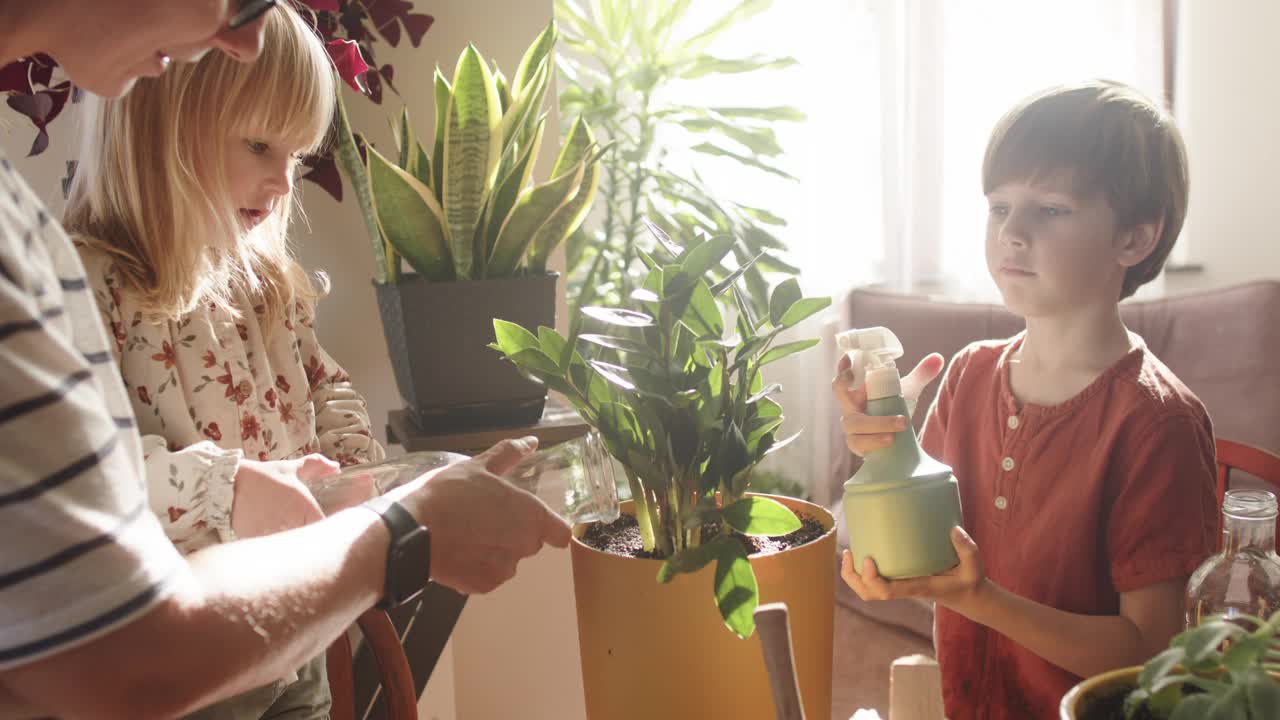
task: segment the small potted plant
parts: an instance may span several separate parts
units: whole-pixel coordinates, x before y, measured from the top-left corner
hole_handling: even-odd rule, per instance
[[[552,70],[556,30],[553,20],[527,50],[510,82],[496,66],[487,64],[473,45],[462,52],[451,81],[437,69],[434,79],[436,114],[433,141],[422,143],[405,110],[392,125],[398,150],[391,159],[354,136],[339,106],[337,159],[355,189],[375,255],[375,286],[385,335],[399,389],[422,428],[513,425],[536,421],[543,411],[546,388],[528,380],[486,349],[494,317],[513,318],[532,325],[554,325],[557,275],[546,270],[552,251],[576,229],[589,210],[596,191],[596,168],[601,153],[584,121],[574,122],[548,180],[535,185],[531,178],[547,128],[543,103]],[[415,271],[401,274],[401,258]]]
[[[800,689],[811,714],[826,713],[830,705],[835,546],[832,518],[821,507],[790,498],[750,494],[751,473],[765,456],[789,442],[778,435],[783,419],[779,386],[765,384],[761,370],[771,362],[817,344],[817,339],[775,344],[781,332],[829,306],[830,298],[804,298],[794,277],[773,288],[766,316],[757,316],[736,283],[750,265],[745,263],[714,286],[705,277],[735,248],[733,237],[693,238],[682,248],[651,224],[662,257],[643,256],[650,272],[628,308],[587,307],[574,328],[591,321],[609,328],[606,334],[572,332],[567,339],[546,326],[531,330],[514,323],[495,321],[496,348],[526,373],[569,398],[586,421],[599,430],[609,452],[623,468],[632,495],[617,523],[578,525],[571,551],[588,716],[606,718],[773,718],[773,703],[752,616],[758,602],[785,602],[791,610]]]
[[[1199,720],[1203,719],[1268,720],[1280,717],[1280,639],[1280,611],[1266,619],[1240,614],[1228,620],[1217,616],[1173,638],[1168,649],[1152,658],[1142,667],[1127,668],[1096,676],[1079,684],[1064,697],[1060,710],[1061,720]]]

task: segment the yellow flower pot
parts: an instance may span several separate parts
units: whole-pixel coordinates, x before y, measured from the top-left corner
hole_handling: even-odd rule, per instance
[[[721,718],[775,720],[774,705],[758,637],[740,640],[725,625],[716,607],[713,588],[715,562],[695,573],[679,575],[664,586],[655,580],[662,561],[618,556],[598,551],[578,541],[586,527],[577,526],[571,548],[587,715],[590,720],[709,720]],[[825,717],[830,714],[836,545],[833,516],[819,506],[790,498],[770,496],[794,510],[802,510],[819,521],[827,531],[820,539],[779,553],[750,558],[762,603],[783,602],[788,606],[800,691],[808,718]],[[630,502],[623,504],[623,512],[633,513]]]
[[[1137,684],[1137,678],[1142,669],[1140,665],[1107,672],[1085,679],[1072,688],[1063,698],[1060,704],[1060,720],[1079,720],[1095,697],[1115,690],[1120,687],[1134,688]]]

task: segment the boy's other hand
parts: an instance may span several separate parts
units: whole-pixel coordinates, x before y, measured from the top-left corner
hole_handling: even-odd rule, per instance
[[[854,592],[864,601],[897,599],[911,597],[931,599],[955,611],[968,616],[979,599],[986,580],[984,565],[978,547],[963,528],[956,526],[951,529],[951,540],[959,558],[959,565],[935,576],[897,580],[888,580],[880,576],[873,560],[869,557],[863,558],[861,574],[855,572],[853,554],[847,549],[842,553],[841,576]]]
[[[865,384],[860,383],[854,388],[855,374],[849,358],[847,354],[841,356],[837,366],[837,373],[832,382],[832,391],[840,404],[842,413],[840,422],[849,450],[862,457],[872,451],[886,447],[893,443],[895,433],[906,429],[910,421],[910,417],[898,416],[874,416],[866,414],[867,400]],[[941,355],[934,353],[924,358],[909,374],[902,378],[902,389],[909,411],[913,411],[922,392],[941,372],[945,363]]]

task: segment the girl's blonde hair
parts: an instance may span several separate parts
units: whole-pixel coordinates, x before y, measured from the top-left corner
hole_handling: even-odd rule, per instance
[[[214,302],[237,313],[231,298],[237,285],[265,307],[268,317],[277,317],[296,301],[313,301],[324,289],[316,289],[290,252],[287,239],[294,189],[275,203],[272,213],[251,231],[244,230],[223,167],[231,145],[244,138],[268,138],[309,154],[323,147],[332,118],[336,88],[330,60],[317,34],[285,2],[266,16],[263,51],[255,63],[241,63],[216,50],[194,64],[177,65],[158,78],[140,80],[128,95],[114,100],[86,97],[82,145],[63,223],[81,242],[113,255],[126,290],[134,293],[149,321],[176,319],[202,302]]]

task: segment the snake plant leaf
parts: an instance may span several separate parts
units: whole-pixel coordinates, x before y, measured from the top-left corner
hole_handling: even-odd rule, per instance
[[[571,235],[584,221],[591,207],[597,192],[599,179],[599,161],[592,161],[585,164],[576,194],[552,215],[536,232],[530,246],[528,266],[532,272],[545,273],[549,259],[553,251]]]
[[[506,113],[512,104],[513,99],[508,82],[505,76],[502,72],[496,58],[491,58],[490,63],[491,74],[494,76],[495,86],[499,96],[501,113]]]
[[[521,193],[527,186],[532,175],[533,167],[541,145],[545,128],[545,116],[538,124],[532,139],[523,150],[520,158],[510,169],[505,176],[501,176],[496,189],[486,207],[484,240],[486,253],[491,263],[493,258],[501,228],[508,218]]]
[[[500,103],[491,73],[473,44],[462,53],[455,70],[454,82],[444,140],[444,173],[443,206],[451,240],[455,270],[459,279],[471,279],[474,259],[473,242],[486,200],[493,187],[501,148],[501,136],[498,131],[501,123]]]
[[[416,152],[416,160],[410,162],[411,169],[408,171],[423,184],[432,190],[434,195],[432,165],[430,156],[421,143],[417,143]]]
[[[522,92],[513,98],[512,105],[503,115],[501,125],[502,147],[504,153],[508,152],[512,142],[520,139],[518,135],[535,125],[539,120],[539,111],[542,107],[552,68],[548,59],[536,68],[533,76]]]
[[[580,163],[572,171],[523,191],[500,230],[487,270],[489,276],[502,277],[514,274],[538,230],[577,193],[585,170],[584,164]]]
[[[436,123],[432,156],[433,181],[429,186],[434,190],[437,202],[443,206],[444,142],[452,93],[452,86],[437,66],[433,77]]]
[[[436,281],[453,280],[455,276],[447,229],[443,219],[443,213],[430,190],[416,178],[387,160],[377,150],[370,146],[368,152],[368,172],[374,209],[382,233],[397,251],[427,280]]]
[[[511,86],[512,94],[517,97],[521,95],[530,83],[540,64],[546,59],[548,66],[554,63],[550,58],[558,36],[557,24],[553,18],[526,51],[522,58],[512,79]]]
[[[413,175],[418,176],[412,165],[416,165],[415,149],[417,144],[410,118],[408,108],[404,107],[399,115],[398,122],[393,125],[393,135],[399,154],[398,166]]]

